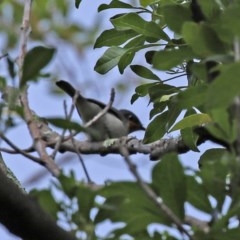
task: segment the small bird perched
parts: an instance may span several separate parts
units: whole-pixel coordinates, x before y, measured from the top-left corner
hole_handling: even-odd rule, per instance
[[[145,129],[136,115],[130,111],[125,109],[118,110],[111,106],[106,113],[98,119],[89,127],[89,133],[92,141],[101,141],[105,140],[109,138],[118,138],[123,136],[127,136],[129,133],[140,130],[145,130]],[[84,123],[85,123],[91,120],[101,111],[105,108],[106,104],[105,104],[94,99],[85,98],[80,94],[68,82],[61,80],[56,82],[56,85],[64,91],[71,97],[73,98],[77,92],[78,93],[75,103],[76,108],[78,112]]]

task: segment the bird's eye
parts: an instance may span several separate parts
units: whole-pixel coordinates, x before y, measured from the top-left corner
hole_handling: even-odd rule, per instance
[[[131,120],[133,119],[133,115],[130,114],[128,117],[130,121]]]

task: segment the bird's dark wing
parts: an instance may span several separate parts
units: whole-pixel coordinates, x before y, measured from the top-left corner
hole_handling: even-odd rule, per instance
[[[108,112],[112,114],[121,120],[125,119],[124,115],[115,108],[114,107],[110,107],[108,111]],[[88,98],[87,100],[98,105],[98,107],[99,105],[101,109],[104,109],[106,105],[107,104],[105,104],[94,99]]]

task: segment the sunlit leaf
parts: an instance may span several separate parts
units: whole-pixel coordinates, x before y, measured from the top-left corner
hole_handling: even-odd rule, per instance
[[[181,129],[187,128],[204,124],[206,124],[213,121],[212,120],[211,118],[208,114],[204,114],[200,113],[199,114],[195,114],[188,116],[184,118],[174,125],[172,129],[169,131],[173,131]]]

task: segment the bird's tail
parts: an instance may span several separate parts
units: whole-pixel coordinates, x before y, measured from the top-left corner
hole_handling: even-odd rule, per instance
[[[63,80],[60,80],[56,82],[56,85],[69,95],[72,97],[74,97],[74,96],[76,92],[76,91],[73,87],[72,85],[67,82]]]

